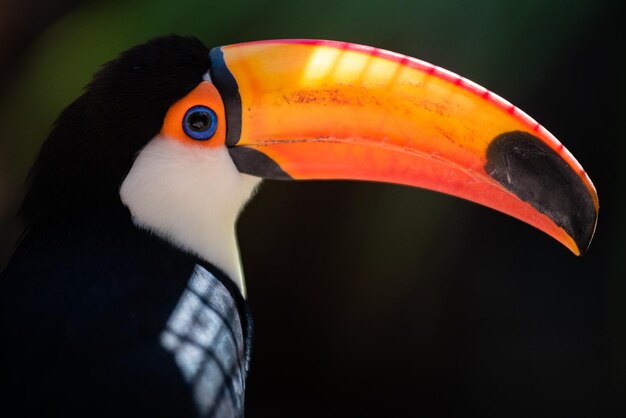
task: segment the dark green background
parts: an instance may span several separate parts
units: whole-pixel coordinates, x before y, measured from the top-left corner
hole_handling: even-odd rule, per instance
[[[152,1],[2,0],[0,8],[0,267],[7,261],[20,228],[13,215],[21,197],[26,171],[58,112],[78,95],[98,66],[126,48],[154,36],[170,33],[193,34],[210,46],[260,39],[292,37],[335,39],[371,45],[414,56],[459,73],[512,101],[552,131],[583,164],[600,192],[601,212],[596,237],[587,256],[576,258],[550,238],[517,221],[490,210],[447,196],[398,186],[347,182],[267,183],[242,215],[238,230],[256,330],[252,367],[247,388],[247,417],[402,417],[427,416],[528,417],[580,417],[625,416],[626,376],[626,277],[624,171],[624,124],[626,85],[624,16],[619,1],[564,0],[540,1],[360,1]]]

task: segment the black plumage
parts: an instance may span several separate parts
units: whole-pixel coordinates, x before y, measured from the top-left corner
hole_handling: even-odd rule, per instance
[[[101,68],[83,94],[64,110],[41,149],[30,175],[28,190],[21,209],[26,228],[10,263],[0,277],[0,378],[3,382],[0,407],[6,411],[15,406],[15,416],[177,416],[213,415],[215,409],[198,410],[193,385],[183,377],[174,357],[160,342],[164,328],[197,266],[202,266],[226,288],[230,297],[225,303],[234,306],[239,318],[225,318],[226,329],[240,321],[245,338],[249,337],[249,322],[244,301],[236,287],[219,269],[135,226],[119,197],[119,188],[140,149],[158,133],[169,106],[197,86],[209,67],[208,50],[196,39],[170,36],[156,39],[127,51]],[[246,369],[247,358],[245,354],[238,363],[241,368]],[[232,404],[242,413],[238,398]],[[225,382],[225,392],[232,391]]]
[[[159,132],[168,108],[198,85],[209,68],[209,51],[201,42],[193,38],[170,36],[155,39],[124,52],[116,59],[102,66],[82,95],[62,112],[48,138],[44,143],[30,173],[29,186],[21,211],[27,223],[30,227],[52,222],[56,223],[83,216],[94,217],[94,212],[108,212],[120,208],[119,187],[130,169],[137,152]]]

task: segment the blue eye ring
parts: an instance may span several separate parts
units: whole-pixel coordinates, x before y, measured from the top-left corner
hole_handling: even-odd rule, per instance
[[[211,139],[217,130],[218,120],[216,113],[211,109],[205,106],[198,105],[190,108],[185,114],[183,120],[183,129],[186,135],[195,140],[205,141]]]

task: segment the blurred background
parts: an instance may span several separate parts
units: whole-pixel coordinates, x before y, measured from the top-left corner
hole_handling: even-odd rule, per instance
[[[599,191],[601,211],[596,237],[587,255],[577,258],[548,237],[509,217],[455,198],[399,186],[350,182],[267,182],[242,215],[238,229],[256,332],[247,391],[247,417],[409,417],[420,416],[491,417],[626,417],[626,264],[625,177],[626,57],[623,2],[616,0],[530,0],[526,1],[374,0],[163,1],[0,0],[0,269],[9,258],[21,224],[13,217],[22,195],[26,173],[57,114],[77,96],[98,66],[128,47],[158,35],[173,33],[194,35],[210,46],[260,39],[295,37],[333,39],[371,45],[415,56],[468,77],[518,105],[554,133],[584,165]]]

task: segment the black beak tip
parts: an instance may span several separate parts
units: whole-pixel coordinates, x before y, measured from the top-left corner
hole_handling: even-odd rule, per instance
[[[546,215],[562,228],[573,238],[579,249],[581,255],[586,252],[592,240],[595,231],[598,213],[595,206],[593,197],[579,175],[552,149],[538,138],[528,132],[514,131],[502,133],[492,140],[487,150],[487,162],[485,169],[490,176],[521,199],[527,202],[540,212]]]

